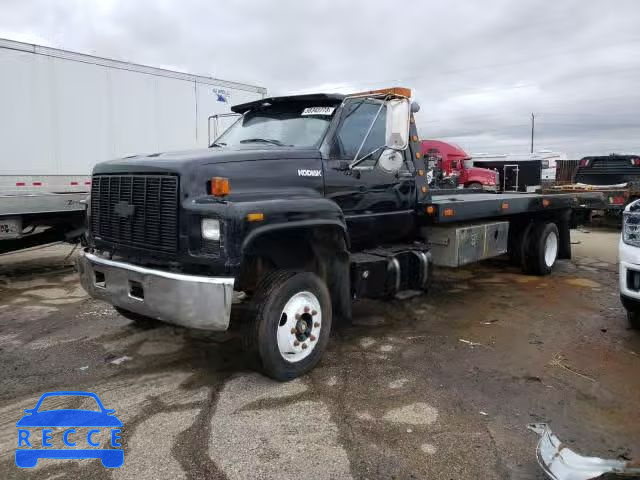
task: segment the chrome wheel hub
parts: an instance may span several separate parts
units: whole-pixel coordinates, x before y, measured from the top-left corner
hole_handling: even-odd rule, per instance
[[[281,314],[277,332],[278,347],[281,355],[286,361],[294,363],[306,358],[314,349],[319,337],[322,326],[322,314],[319,300],[313,293],[304,291],[293,295],[286,303]]]

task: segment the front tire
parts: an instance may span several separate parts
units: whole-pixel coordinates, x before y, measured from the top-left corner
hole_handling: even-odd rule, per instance
[[[332,320],[331,300],[327,285],[316,275],[309,272],[300,272],[289,270],[278,270],[267,275],[260,283],[251,301],[250,318],[243,338],[245,349],[259,361],[262,371],[268,376],[279,381],[288,381],[298,377],[313,369],[320,360],[328,342]]]
[[[467,183],[466,188],[474,190],[482,190],[483,188],[482,184],[478,182],[472,182],[468,184]]]

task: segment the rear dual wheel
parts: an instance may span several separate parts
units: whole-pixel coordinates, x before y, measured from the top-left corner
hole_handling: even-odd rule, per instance
[[[256,358],[265,374],[279,381],[291,380],[313,369],[320,359],[328,343],[332,320],[330,295],[326,285],[318,276],[310,272],[300,272],[289,270],[279,270],[269,274],[260,284],[253,297],[249,313],[250,317],[243,338],[245,349]]]
[[[520,264],[525,273],[536,275],[547,275],[551,272],[557,261],[560,243],[559,231],[555,223],[551,222],[540,222],[526,225],[515,235],[512,247],[512,257],[515,262]]]

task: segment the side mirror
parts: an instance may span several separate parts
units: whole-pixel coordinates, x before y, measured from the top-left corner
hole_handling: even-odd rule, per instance
[[[404,150],[408,147],[409,133],[410,105],[409,99],[404,98],[392,99],[387,102],[386,134],[385,143],[386,148],[394,150]]]

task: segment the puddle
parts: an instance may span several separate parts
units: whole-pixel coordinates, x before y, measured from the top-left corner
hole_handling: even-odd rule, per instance
[[[597,288],[602,286],[598,283],[594,281],[584,278],[571,278],[573,279],[568,279],[564,282],[570,285],[589,288]]]
[[[363,348],[367,348],[375,344],[376,342],[373,338],[369,337],[365,337],[361,339],[360,338],[359,345]]]
[[[390,422],[417,425],[429,425],[433,423],[437,420],[438,412],[434,407],[422,402],[418,402],[391,410],[384,415],[383,419]]]
[[[420,449],[425,453],[431,455],[435,454],[437,450],[435,446],[434,445],[429,443],[425,443],[420,446]]]
[[[393,381],[388,384],[389,388],[394,389],[402,388],[409,380],[405,378],[401,378]]]
[[[58,299],[63,298],[67,296],[67,290],[60,288],[43,288],[35,290],[29,292],[29,294],[45,299]]]

